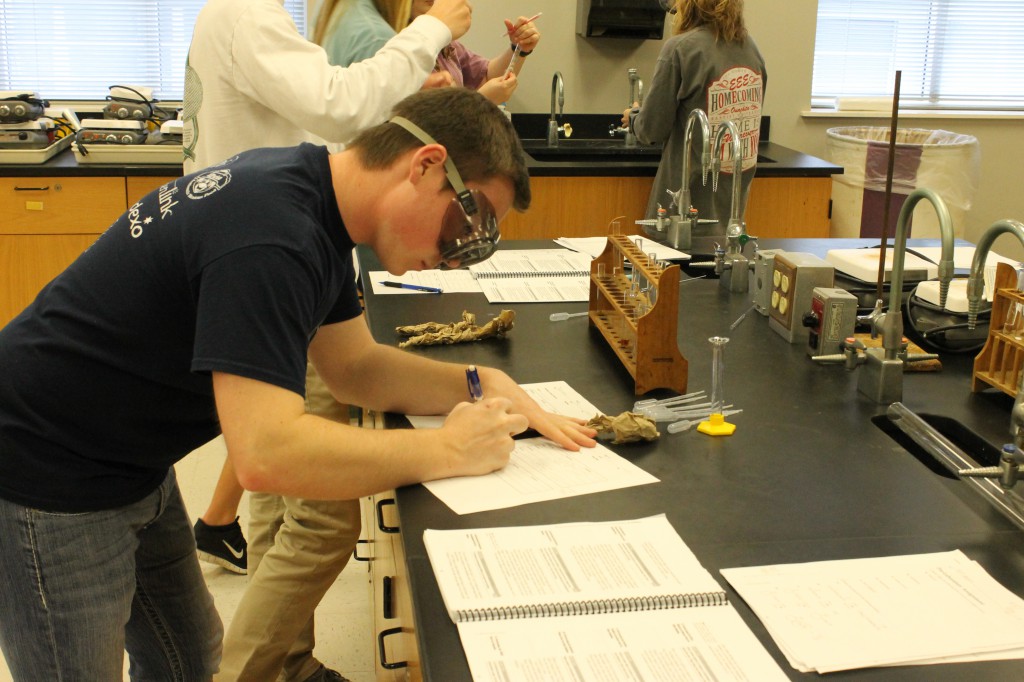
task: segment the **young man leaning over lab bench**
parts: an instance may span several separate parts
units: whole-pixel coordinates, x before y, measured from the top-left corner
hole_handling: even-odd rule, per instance
[[[346,143],[362,130],[385,121],[394,104],[423,87],[445,81],[430,73],[438,51],[454,36],[462,35],[471,25],[469,0],[438,0],[431,11],[390,38],[373,58],[351,69],[331,65],[324,50],[304,39],[280,0],[208,0],[197,18],[189,51],[184,94],[186,173],[214,166],[241,152],[260,147],[284,147],[306,142]],[[194,533],[200,558],[251,576],[226,633],[219,682],[278,679],[282,682],[333,682],[343,678],[315,657],[315,610],[348,561],[360,534],[359,500],[317,500],[255,492],[249,496],[249,546],[238,523],[238,509],[244,493],[229,457],[223,466],[208,508],[195,522]],[[311,365],[307,364],[306,409],[316,415],[347,422],[349,407],[335,402]]]
[[[352,247],[365,243],[392,273],[473,262],[488,255],[497,236],[497,222],[510,208],[525,209],[529,202],[528,178],[519,141],[504,115],[478,93],[447,87],[415,94],[395,107],[394,118],[359,135],[347,150],[333,155],[317,145],[254,150],[164,186],[137,202],[0,334],[0,640],[14,679],[120,680],[123,651],[128,649],[134,679],[207,680],[217,668],[222,630],[196,558],[191,528],[174,478],[173,463],[222,431],[240,480],[249,489],[317,499],[355,498],[393,487],[447,476],[484,474],[504,466],[514,445],[511,436],[531,426],[569,450],[592,445],[594,432],[576,421],[546,413],[502,371],[481,367],[484,400],[466,403],[465,367],[431,360],[374,342],[361,312],[352,271]],[[307,351],[336,398],[380,410],[413,414],[451,413],[440,430],[367,431],[308,414],[303,405]]]

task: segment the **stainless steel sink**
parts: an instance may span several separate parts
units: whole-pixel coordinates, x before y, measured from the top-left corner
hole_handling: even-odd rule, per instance
[[[529,155],[539,161],[656,161],[660,159],[662,151],[662,145],[638,145],[634,147],[627,147],[622,139],[614,138],[561,139],[556,146],[548,146],[546,139],[521,139],[524,150]]]
[[[630,161],[657,161],[661,159],[663,145],[639,145],[632,147],[627,147],[621,138],[582,138],[560,139],[556,146],[548,146],[546,139],[527,138],[521,140],[525,152],[537,161],[591,162],[611,161],[615,162]],[[760,153],[756,159],[759,164],[775,163],[775,160]]]
[[[1001,450],[954,419],[931,414],[916,414],[897,402],[889,406],[887,414],[873,417],[872,422],[892,438],[930,470],[941,476],[957,480],[982,498],[1019,527],[1024,529],[1024,483],[1009,489],[1002,488],[996,480],[989,478],[962,477],[957,474],[958,470],[981,467],[998,466],[1001,456]]]

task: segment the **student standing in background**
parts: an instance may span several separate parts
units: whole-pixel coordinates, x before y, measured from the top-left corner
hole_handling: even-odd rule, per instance
[[[456,40],[440,52],[437,62],[437,71],[451,74],[454,84],[476,90],[496,104],[507,102],[517,86],[517,78],[527,56],[531,54],[539,42],[541,36],[534,23],[527,21],[528,17],[522,16],[513,21],[505,20],[509,46],[495,57],[488,59],[469,50]],[[412,19],[430,11],[436,0],[412,0]],[[518,53],[514,49],[516,45],[520,46]],[[512,61],[512,71],[507,70]]]
[[[741,212],[744,208],[756,166],[761,112],[767,77],[765,62],[743,23],[743,0],[662,0],[667,9],[674,10],[673,36],[666,41],[659,55],[652,80],[641,108],[625,111],[622,124],[629,124],[641,143],[665,143],[646,211],[647,218],[656,218],[659,205],[668,208],[672,200],[667,191],[676,192],[683,186],[681,176],[687,118],[693,109],[703,109],[713,130],[723,121],[732,120],[739,128],[743,150]],[[731,202],[730,179],[721,178],[718,192],[712,192],[710,177],[706,186],[702,182],[700,150],[701,138],[700,126],[695,125],[687,180],[693,203],[701,217],[719,220],[709,231],[706,225],[699,226],[695,234],[724,234],[729,219]],[[732,173],[732,162],[722,162],[722,173]]]
[[[220,164],[247,149],[295,145],[303,141],[345,143],[361,130],[385,120],[393,104],[427,84],[438,51],[454,37],[462,35],[470,25],[471,9],[467,0],[439,0],[430,15],[413,23],[383,46],[373,58],[349,69],[331,65],[323,49],[303,38],[279,0],[210,0],[198,15],[188,58],[184,100],[186,173]],[[197,522],[194,530],[201,557],[216,557],[252,575],[226,635],[219,680],[275,680],[281,671],[286,682],[343,679],[314,658],[314,610],[350,557],[360,530],[358,500],[322,501],[260,493],[250,495],[250,542],[248,550],[234,516],[243,492],[229,457],[224,466],[209,509]],[[348,408],[334,401],[311,366],[307,366],[306,408],[312,413],[347,424]]]
[[[311,40],[323,47],[331,64],[344,66],[373,57],[382,46],[410,22],[411,0],[324,0],[318,13]]]

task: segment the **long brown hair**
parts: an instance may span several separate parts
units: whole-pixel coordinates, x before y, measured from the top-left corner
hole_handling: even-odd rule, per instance
[[[311,41],[323,46],[325,38],[333,28],[333,24],[347,11],[356,0],[324,0],[322,4],[315,23]],[[406,27],[410,21],[411,7],[411,0],[373,0],[375,6],[382,17],[397,33]]]
[[[703,26],[708,28],[718,41],[731,42],[742,42],[748,36],[743,17],[743,0],[677,0],[673,24],[673,32],[678,34],[691,29]]]

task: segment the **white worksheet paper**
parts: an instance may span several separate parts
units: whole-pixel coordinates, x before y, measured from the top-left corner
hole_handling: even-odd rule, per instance
[[[630,235],[630,240],[639,245],[643,253],[654,253],[656,258],[664,260],[689,260],[691,255],[641,235]],[[558,244],[567,248],[587,254],[594,258],[600,256],[604,251],[607,245],[607,237],[589,237],[575,238],[561,237],[554,240]]]
[[[425,487],[458,514],[466,514],[658,482],[656,478],[600,444],[593,448],[583,448],[578,452],[567,451],[543,437],[517,440],[508,465],[501,470],[482,476],[448,478],[424,483]],[[599,414],[599,410],[581,396],[564,381],[522,385],[523,389],[547,411],[587,419]],[[408,417],[415,428],[437,428],[443,421],[444,417]]]
[[[474,682],[505,682],[510,679],[531,682],[576,682],[580,680],[628,680],[638,682],[666,682],[680,680],[715,680],[719,682],[779,682],[788,679],[733,608],[728,605],[581,616],[570,616],[457,623]]]
[[[959,551],[940,553],[722,569],[722,573],[761,620],[795,669],[822,673],[877,666],[944,663],[960,660],[982,660],[1024,657],[1024,602]]]
[[[373,271],[369,272],[373,293],[380,295],[432,295],[425,292],[384,286],[381,282],[386,281],[432,287],[441,289],[443,293],[478,293],[482,290],[476,280],[468,270],[450,270],[446,271],[433,269],[420,271],[409,271],[399,277],[385,271]]]

